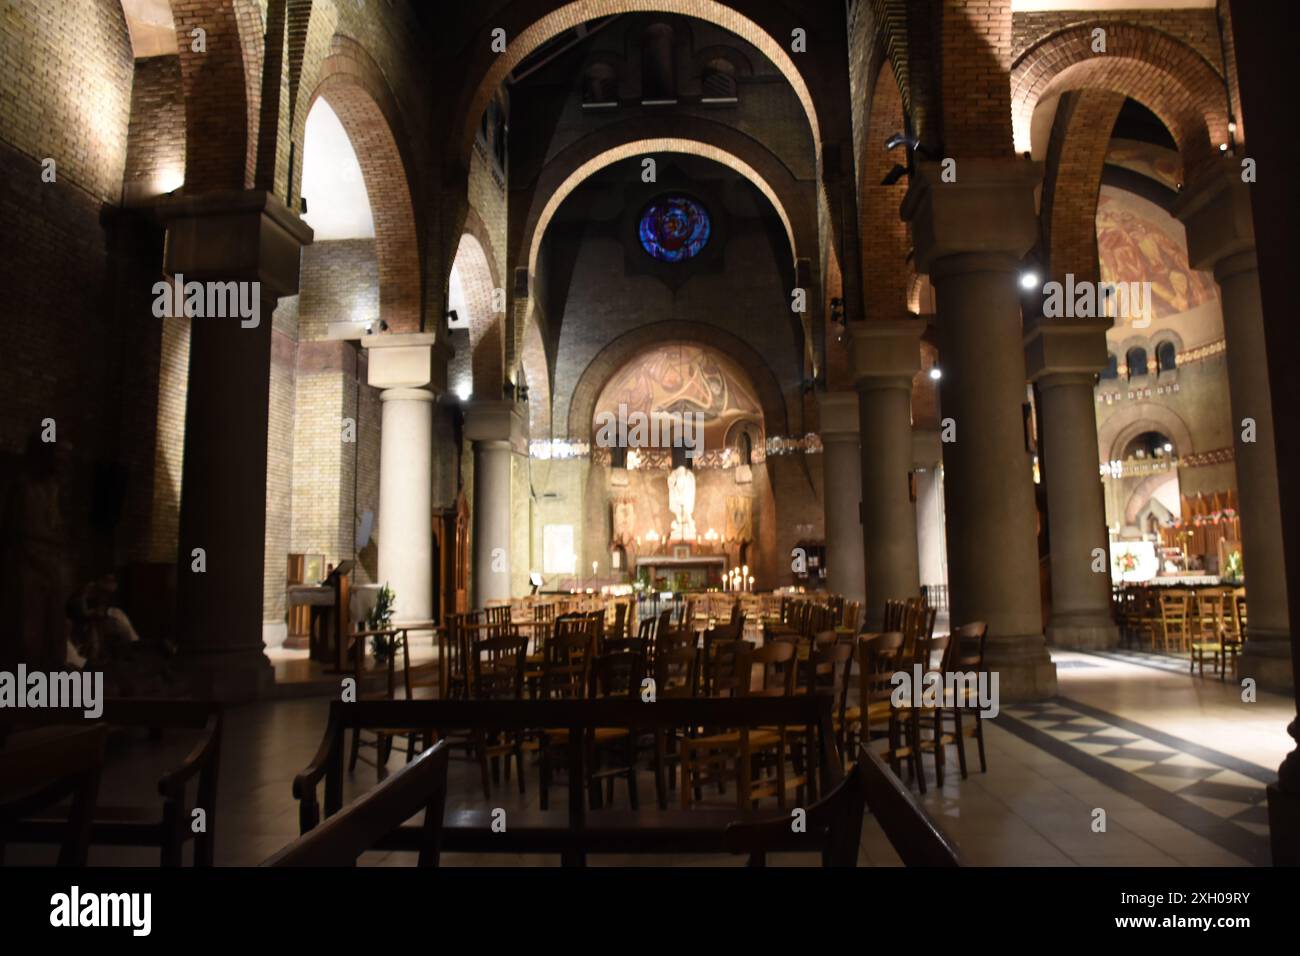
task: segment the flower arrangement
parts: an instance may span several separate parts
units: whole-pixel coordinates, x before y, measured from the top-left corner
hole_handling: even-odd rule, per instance
[[[1242,555],[1241,551],[1233,551],[1228,556],[1221,577],[1224,580],[1232,582],[1240,582],[1244,576],[1244,569]]]
[[[1138,564],[1137,556],[1131,551],[1123,551],[1116,554],[1113,559],[1115,567],[1123,574],[1128,574],[1137,570]]]

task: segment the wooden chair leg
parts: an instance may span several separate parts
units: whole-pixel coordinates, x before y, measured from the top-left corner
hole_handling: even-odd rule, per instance
[[[976,710],[974,715],[976,731],[976,735],[981,774],[987,772],[984,741],[983,715],[981,711]]]
[[[961,718],[962,708],[958,706],[953,709],[954,735],[958,756],[960,776],[964,780],[968,778],[968,770],[964,744],[965,736]]]
[[[653,773],[655,777],[656,797],[660,810],[667,810],[667,784],[665,771],[666,741],[664,732],[656,729],[654,739]]]
[[[491,790],[487,752],[486,735],[485,731],[481,729],[476,729],[473,735],[474,747],[480,769],[481,782],[485,800],[491,800]]]
[[[360,738],[361,732],[359,728],[353,730],[348,769],[350,773],[354,772],[359,757],[360,743]]]

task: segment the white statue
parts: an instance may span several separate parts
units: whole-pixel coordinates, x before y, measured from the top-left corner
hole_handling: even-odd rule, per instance
[[[679,466],[671,471],[668,478],[669,508],[674,517],[671,527],[670,540],[693,541],[696,536],[696,529],[693,517],[695,498],[695,480],[692,470],[684,466]]]

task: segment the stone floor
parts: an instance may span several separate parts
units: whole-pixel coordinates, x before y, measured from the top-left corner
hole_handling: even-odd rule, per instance
[[[988,725],[988,772],[960,780],[952,754],[944,787],[935,789],[932,763],[926,761],[930,786],[923,802],[974,865],[1186,866],[1267,864],[1267,833],[1262,790],[1291,744],[1284,728],[1294,714],[1288,699],[1262,692],[1256,703],[1242,703],[1240,687],[1211,678],[1201,679],[1152,655],[1054,652],[1060,676],[1060,697],[1032,705],[1007,707]],[[233,708],[227,718],[217,816],[218,864],[255,865],[295,837],[298,813],[291,794],[291,778],[309,762],[319,743],[328,705],[324,698],[277,699]],[[153,781],[185,754],[190,741],[180,734],[157,743],[119,741],[101,793],[105,802],[153,800]],[[452,763],[452,807],[482,804],[476,767],[458,759]],[[592,865],[742,865],[742,858],[713,857],[593,858]],[[863,832],[861,859],[865,865],[898,865],[898,859],[870,817]],[[558,865],[558,858],[448,855],[444,865]],[[521,799],[513,783],[494,790],[493,803],[507,809],[537,808],[536,774],[530,770],[527,795]],[[92,864],[153,865],[157,854],[102,847],[91,851]],[[52,861],[52,849],[13,847],[7,857],[10,863]],[[374,767],[360,766],[347,785],[347,799],[375,784]],[[363,865],[399,865],[414,862],[411,854],[388,853],[363,856]],[[642,802],[653,799],[653,780],[642,774]],[[1106,832],[1093,832],[1097,809],[1105,811]],[[553,794],[553,807],[563,808],[563,786]],[[615,803],[625,807],[626,795],[620,784]]]

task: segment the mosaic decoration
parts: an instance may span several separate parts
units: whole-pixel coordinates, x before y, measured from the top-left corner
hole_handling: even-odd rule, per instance
[[[656,199],[643,212],[639,226],[639,238],[644,249],[652,258],[666,262],[680,262],[695,257],[708,242],[711,232],[711,221],[708,213],[699,203],[685,197],[670,196]]]

